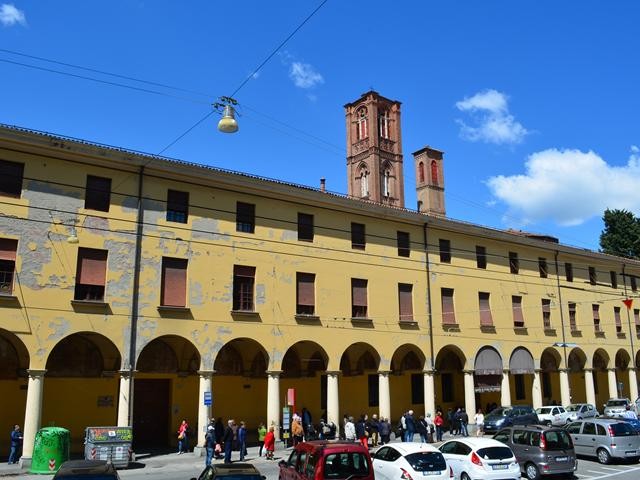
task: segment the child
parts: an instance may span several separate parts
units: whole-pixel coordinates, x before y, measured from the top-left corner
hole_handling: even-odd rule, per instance
[[[269,430],[265,436],[264,445],[266,452],[266,460],[274,460],[275,440],[274,427],[273,425],[269,427]]]

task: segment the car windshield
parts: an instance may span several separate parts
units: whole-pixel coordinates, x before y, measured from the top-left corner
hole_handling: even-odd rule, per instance
[[[536,409],[536,412],[539,414],[547,414],[551,413],[551,410],[553,410],[549,407],[544,407]]]
[[[324,470],[324,479],[340,479],[350,477],[368,476],[369,472],[369,464],[366,457],[363,453],[355,452],[342,452],[329,454],[325,457]]]
[[[550,430],[543,433],[546,445],[546,450],[562,450],[574,448],[570,436],[563,430]]]
[[[628,423],[624,423],[614,423],[608,426],[612,432],[614,437],[626,436],[637,435],[637,432]]]
[[[405,456],[406,460],[413,469],[418,472],[437,471],[442,471],[447,469],[446,462],[443,455],[439,452],[417,452]]]
[[[496,460],[509,459],[513,457],[513,454],[510,448],[506,447],[497,446],[489,447],[477,449],[477,455],[481,458],[487,460]]]
[[[609,400],[608,402],[607,400],[606,406],[611,407],[622,407],[626,406],[627,402],[626,400]]]
[[[579,411],[580,407],[580,405],[570,405],[566,407],[566,411],[571,412],[575,412]]]
[[[512,410],[511,408],[503,407],[498,407],[490,412],[489,415],[492,416],[508,416]]]

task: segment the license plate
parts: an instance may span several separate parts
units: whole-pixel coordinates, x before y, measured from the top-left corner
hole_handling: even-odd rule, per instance
[[[500,470],[507,469],[509,465],[507,464],[500,464],[498,465],[492,465],[493,470]]]
[[[440,475],[441,472],[439,471],[423,471],[423,476],[429,476]]]
[[[629,456],[633,456],[637,455],[637,452],[634,450],[630,451],[625,451],[625,455]]]
[[[555,460],[558,462],[564,462],[568,461],[568,457],[566,456],[562,456],[564,457],[555,457]]]

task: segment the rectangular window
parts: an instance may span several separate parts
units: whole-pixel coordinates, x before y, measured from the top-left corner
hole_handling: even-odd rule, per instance
[[[442,323],[445,325],[456,325],[456,321],[454,307],[454,289],[446,288],[441,288],[441,295],[442,317]]]
[[[13,239],[0,239],[0,295],[12,295],[13,289],[13,281],[15,273],[16,252],[17,252],[18,241]]]
[[[186,307],[187,280],[187,269],[188,259],[162,257],[162,284],[161,305],[173,307]]]
[[[4,196],[20,198],[22,191],[24,164],[10,161],[0,160],[0,195]]]
[[[443,373],[440,375],[441,379],[442,395],[442,400],[444,403],[453,402],[454,400],[454,388],[452,374],[450,373]]]
[[[569,315],[569,319],[570,327],[571,331],[576,331],[577,329],[576,316],[576,303],[572,302],[569,302],[568,305]]]
[[[514,324],[515,327],[524,327],[524,321],[522,307],[522,296],[512,296],[512,308]]]
[[[550,303],[551,303],[550,299],[542,299],[541,303],[542,303],[543,326],[546,330],[551,328],[551,316]]]
[[[255,273],[255,267],[251,266],[234,265],[233,294],[233,310],[238,311],[254,311],[254,295]]]
[[[486,269],[487,265],[486,248],[483,246],[476,246],[476,256],[477,268],[484,269]]]
[[[566,262],[565,265],[565,273],[566,281],[571,282],[573,282],[573,277],[574,279],[573,272],[573,267],[571,263]]]
[[[424,383],[422,374],[411,374],[411,403],[414,405],[422,405],[424,402]]]
[[[85,197],[85,209],[89,209],[107,212],[109,211],[111,190],[111,178],[97,177],[98,176],[87,175]]]
[[[254,233],[255,229],[255,205],[242,202],[237,202],[236,209],[236,231],[240,232],[249,233]]]
[[[622,331],[622,325],[620,311],[620,307],[614,307],[614,316],[616,331],[616,333],[621,333]]]
[[[409,322],[413,322],[414,320],[413,314],[412,297],[412,284],[407,284],[399,283],[398,288],[399,306],[400,322],[406,321]]]
[[[618,287],[617,277],[617,273],[614,271],[610,271],[611,287],[615,289],[616,288]]]
[[[310,214],[298,213],[298,241],[306,241],[313,242],[314,238],[314,216]]]
[[[548,276],[548,265],[546,259],[542,257],[539,257],[538,260],[539,274],[541,278],[547,278]]]
[[[634,317],[635,329],[637,334],[640,334],[640,309],[634,309]]]
[[[365,225],[363,224],[352,222],[351,225],[351,237],[352,249],[364,250],[366,246],[366,242]]]
[[[591,285],[596,285],[597,281],[597,275],[595,267],[588,267],[589,277],[589,281]]]
[[[189,193],[181,191],[168,190],[167,199],[167,207],[166,220],[168,221],[180,223],[187,223],[188,219],[188,213]]]
[[[594,329],[595,332],[599,332],[601,331],[600,327],[599,306],[598,304],[592,304],[593,317]]]
[[[526,398],[525,391],[525,379],[523,374],[516,374],[514,376],[515,390],[516,400],[523,400]]]
[[[450,240],[444,239],[439,239],[439,245],[440,263],[451,263],[451,253]]]
[[[296,314],[301,315],[314,315],[315,311],[315,274],[297,272],[296,277],[297,290],[296,297]]]
[[[107,260],[108,251],[104,250],[85,248],[79,248],[78,251],[75,292],[74,299],[84,301],[93,301],[102,302],[104,299],[106,276]]]
[[[410,257],[410,237],[409,233],[405,232],[397,231],[397,242],[398,256],[405,257]]]
[[[493,324],[492,316],[490,308],[490,293],[486,292],[479,292],[478,296],[479,300],[480,324],[482,326],[492,326]]]
[[[369,407],[375,407],[379,406],[379,379],[378,374],[368,374],[368,401]]]
[[[631,286],[632,291],[635,292],[637,291],[637,277],[635,276],[630,276],[630,280]]]
[[[514,274],[518,274],[519,272],[519,261],[517,252],[509,252],[509,261],[510,273]]]
[[[368,281],[364,279],[351,278],[352,300],[352,318],[367,318],[367,287]]]

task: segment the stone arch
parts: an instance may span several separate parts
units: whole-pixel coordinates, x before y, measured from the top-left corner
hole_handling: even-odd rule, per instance
[[[556,372],[559,370],[561,363],[561,356],[559,352],[554,348],[549,347],[544,350],[540,358],[540,368],[542,372]]]
[[[367,370],[373,370],[377,371],[380,363],[380,357],[376,350],[369,344],[362,342],[358,342],[349,346],[342,354],[340,364],[340,369],[344,376],[362,375]]]
[[[510,357],[509,364],[509,370],[511,374],[535,374],[535,367],[533,357],[529,350],[524,347],[516,347],[513,351]]]
[[[26,371],[29,367],[30,357],[27,349],[23,342],[14,334],[4,329],[0,329],[0,379],[15,379],[26,376]]]
[[[625,370],[630,366],[631,360],[629,353],[625,349],[620,349],[616,352],[615,359],[615,368],[621,370]]]
[[[417,346],[410,344],[405,344],[398,347],[394,353],[391,360],[391,371],[400,374],[405,371],[410,370],[423,370],[425,365],[426,358],[422,351]]]
[[[603,349],[599,348],[594,352],[592,360],[592,367],[596,370],[604,370],[609,367],[610,358],[608,353]]]
[[[200,355],[196,347],[188,340],[183,337],[176,335],[165,335],[154,339],[147,343],[140,352],[136,364],[136,369],[141,372],[194,374],[200,369]]]
[[[440,349],[436,356],[435,365],[436,371],[462,371],[465,367],[467,361],[466,357],[460,348],[454,345],[446,345]]]
[[[121,368],[121,359],[120,352],[110,339],[100,334],[92,332],[78,332],[62,338],[53,348],[49,354],[46,364],[47,377],[100,377],[106,374],[112,375]]]
[[[583,371],[586,365],[587,359],[586,355],[581,349],[576,347],[571,350],[568,357],[568,368],[571,373],[579,373]]]
[[[319,372],[323,372],[327,370],[328,360],[328,355],[320,345],[315,342],[306,340],[297,342],[288,348],[282,360],[282,377],[314,377]]]
[[[269,363],[269,356],[259,342],[249,338],[237,338],[226,343],[218,352],[214,360],[214,370],[217,375],[240,375],[248,377],[264,377]]]

